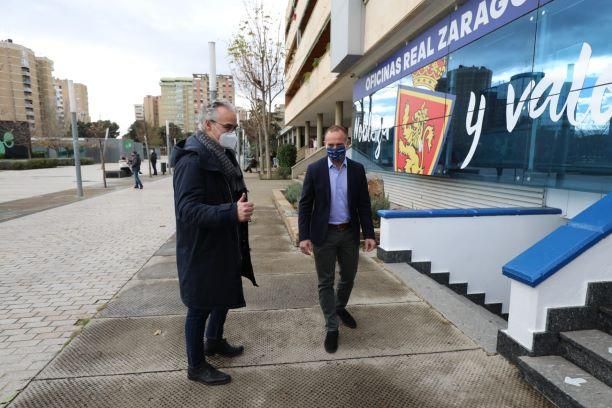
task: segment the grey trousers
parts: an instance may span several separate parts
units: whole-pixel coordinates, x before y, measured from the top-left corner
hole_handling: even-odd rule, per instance
[[[358,267],[359,245],[354,242],[351,230],[347,229],[343,231],[330,230],[324,244],[320,246],[313,246],[315,262],[318,279],[319,302],[325,319],[327,331],[337,331],[339,324],[336,310],[346,306],[350,297]],[[336,260],[340,267],[340,278],[337,288],[337,293],[334,293],[334,285]]]

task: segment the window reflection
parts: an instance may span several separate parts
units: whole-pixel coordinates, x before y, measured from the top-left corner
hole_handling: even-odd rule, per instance
[[[447,104],[453,99],[452,115],[445,126],[442,112],[430,116],[428,120],[448,129],[436,168],[430,173],[478,180],[605,192],[612,190],[612,43],[609,39],[612,30],[607,20],[612,13],[612,0],[541,0],[541,7],[447,56],[445,73],[438,80],[431,94],[445,94]],[[416,83],[412,74],[354,104],[355,127],[369,125],[370,136],[353,146],[375,164],[392,171],[406,172],[408,152],[400,158],[400,147],[407,151],[406,138],[402,147],[398,142],[410,124],[416,129],[419,121],[411,116],[404,120],[397,115],[402,89],[414,89]],[[480,138],[468,166],[461,169],[474,142],[474,132],[468,133],[466,125],[475,124],[481,110],[483,114]],[[376,130],[388,138],[379,144],[376,140]],[[416,148],[412,156],[424,155]],[[470,110],[470,97],[475,97]],[[425,157],[418,161],[425,164]]]

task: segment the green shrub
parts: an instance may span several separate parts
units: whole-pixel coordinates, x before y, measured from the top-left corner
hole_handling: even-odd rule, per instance
[[[302,184],[295,182],[287,186],[287,187],[284,193],[285,197],[290,204],[295,205],[299,200],[301,196],[302,190]]]
[[[380,218],[376,211],[381,210],[390,209],[390,202],[387,195],[384,197],[371,197],[371,205],[374,227],[380,227]]]
[[[297,152],[295,145],[290,144],[281,145],[278,149],[278,156],[279,167],[291,167],[295,165]]]
[[[53,168],[59,166],[74,166],[74,160],[69,158],[57,159],[37,158],[26,160],[28,159],[20,160],[10,160],[0,161],[0,170],[26,170],[30,169]],[[90,158],[80,158],[81,165],[87,165],[94,164],[94,160]]]
[[[291,176],[291,168],[289,167],[282,167],[282,166],[278,168],[277,173],[278,177],[284,179],[289,179]]]

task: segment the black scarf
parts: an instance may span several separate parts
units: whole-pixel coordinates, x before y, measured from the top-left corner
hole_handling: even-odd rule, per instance
[[[236,198],[239,198],[239,194],[247,191],[242,172],[237,164],[234,164],[226,152],[226,149],[206,134],[198,130],[195,135],[196,139],[206,147],[217,158],[221,165],[222,171],[225,177],[229,183]],[[231,150],[228,154],[234,154]]]

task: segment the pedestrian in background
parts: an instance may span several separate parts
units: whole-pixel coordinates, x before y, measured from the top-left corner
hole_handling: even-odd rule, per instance
[[[315,264],[318,280],[319,301],[325,320],[326,332],[324,347],[328,353],[334,353],[338,348],[339,326],[338,317],[348,328],[356,328],[357,322],[346,309],[353,286],[358,267],[360,234],[360,226],[363,231],[366,252],[372,251],[376,246],[367,181],[364,167],[359,163],[346,158],[347,132],[344,127],[334,125],[327,130],[324,138],[328,156],[308,166],[303,185],[302,195],[299,204],[299,245],[302,252],[309,255],[314,252]],[[340,267],[340,281],[334,294],[334,284],[336,260]]]
[[[131,155],[130,163],[132,172],[133,172],[135,181],[135,185],[134,188],[138,189],[143,189],[143,185],[140,179],[139,174],[140,174],[141,160],[140,156],[135,150]]]
[[[157,175],[156,165],[157,159],[157,155],[154,149],[152,149],[150,155],[150,159],[153,170],[153,175]]]
[[[244,347],[230,344],[223,336],[225,319],[229,309],[245,307],[241,275],[247,277],[256,285],[251,262],[248,235],[248,225],[254,210],[254,204],[249,202],[243,176],[235,156],[235,152],[238,139],[235,132],[237,121],[235,109],[229,102],[215,101],[208,107],[196,133],[174,147],[172,162],[175,170],[173,179],[176,221],[177,261],[181,299],[188,308],[185,325],[185,332],[189,379],[209,385],[225,384],[231,381],[231,376],[218,370],[207,362],[205,357],[216,354],[227,357],[233,357],[243,353]]]

